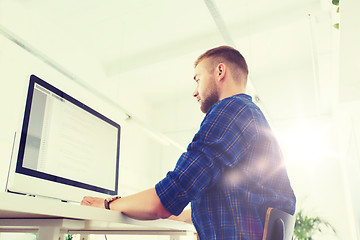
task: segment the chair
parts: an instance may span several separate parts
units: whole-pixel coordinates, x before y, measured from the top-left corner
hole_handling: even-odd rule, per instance
[[[262,240],[291,240],[293,235],[294,228],[295,222],[295,216],[293,216],[287,213],[277,209],[273,208],[268,208],[266,215],[264,230],[263,236]]]

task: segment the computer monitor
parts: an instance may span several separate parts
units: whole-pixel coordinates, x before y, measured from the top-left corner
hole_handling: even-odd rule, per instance
[[[84,195],[100,196],[104,197],[117,194],[118,188],[120,133],[120,125],[36,76],[32,74],[30,77],[24,115],[20,133],[15,142],[7,187],[6,191],[37,196],[41,196],[69,201],[80,202]]]

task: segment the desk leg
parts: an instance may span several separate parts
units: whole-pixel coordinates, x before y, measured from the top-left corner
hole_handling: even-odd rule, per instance
[[[84,233],[80,234],[80,240],[88,240],[89,234],[82,234]]]
[[[191,240],[199,240],[199,239],[196,233],[195,234],[193,233],[188,233],[186,237],[186,239]],[[173,240],[179,240],[181,239],[179,235],[170,235],[170,238],[168,239]]]
[[[171,235],[170,238],[170,240],[180,240],[180,236],[176,235]]]
[[[60,232],[60,228],[58,227],[44,226],[40,226],[38,234],[38,240],[64,240],[64,234],[61,234]]]

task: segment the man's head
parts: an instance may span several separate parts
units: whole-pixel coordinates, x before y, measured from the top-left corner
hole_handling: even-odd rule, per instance
[[[234,48],[226,46],[222,46],[220,47],[214,48],[207,51],[198,58],[195,63],[195,72],[194,79],[197,84],[197,86],[193,94],[197,99],[201,106],[202,112],[206,113],[213,104],[222,99],[239,93],[243,93],[245,90],[247,80],[248,70],[246,62],[242,55]]]

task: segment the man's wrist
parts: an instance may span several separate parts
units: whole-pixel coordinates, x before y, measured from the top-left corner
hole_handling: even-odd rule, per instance
[[[115,196],[113,197],[112,197],[104,199],[104,205],[105,209],[111,210],[110,209],[110,203],[122,197],[118,196]]]

